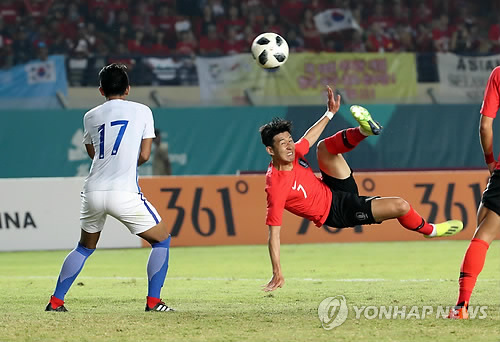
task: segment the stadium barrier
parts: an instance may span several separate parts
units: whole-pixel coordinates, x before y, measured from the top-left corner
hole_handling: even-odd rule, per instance
[[[230,176],[145,177],[140,179],[141,189],[166,222],[173,238],[172,246],[263,244],[267,243],[265,179],[264,175]],[[79,238],[79,221],[80,193],[84,178],[0,179],[0,251],[72,249]],[[450,239],[470,239],[475,229],[476,211],[482,192],[486,185],[488,175],[486,171],[435,171],[431,172],[390,172],[368,173],[355,173],[361,195],[400,196],[406,199],[427,221],[436,222],[452,218],[462,220],[465,225],[465,231]],[[311,223],[285,211],[281,236],[283,243],[352,242],[424,240],[421,235],[403,229],[395,219],[378,225],[341,229],[326,227],[317,228]],[[115,219],[108,218],[99,246],[105,248],[141,247],[140,239],[132,235]]]
[[[80,207],[80,194],[85,178],[75,177],[73,178],[50,178],[0,179],[0,251],[43,250],[71,249],[75,247],[80,237],[79,211]],[[105,229],[101,235],[100,248],[125,248],[141,246],[140,238],[131,234],[117,221],[111,217],[107,218]]]
[[[260,244],[267,244],[267,227],[265,223],[266,208],[265,179],[264,175],[245,175],[243,176],[179,177],[157,177],[140,179],[141,188],[150,202],[154,204],[162,217],[167,220],[174,246]],[[482,192],[486,185],[488,176],[487,171],[435,171],[431,172],[400,172],[354,173],[361,195],[398,196],[406,199],[428,222],[438,222],[450,219],[458,219],[464,221],[465,231],[450,239],[470,239],[476,227],[476,211]],[[318,228],[312,223],[285,211],[282,224],[281,239],[283,243],[354,242],[425,240],[421,235],[407,230],[401,227],[396,219],[387,221],[379,225],[359,226],[354,228],[338,229],[325,226]]]

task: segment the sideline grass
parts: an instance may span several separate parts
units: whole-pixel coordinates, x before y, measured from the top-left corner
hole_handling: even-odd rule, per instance
[[[247,246],[172,248],[169,271],[162,295],[167,304],[178,310],[174,313],[145,313],[144,308],[147,283],[145,269],[149,249],[99,250],[91,256],[65,299],[69,313],[48,313],[43,311],[52,291],[66,251],[0,253],[0,341],[290,341],[456,341],[470,337],[482,341],[500,341],[500,252],[497,241],[490,248],[485,265],[472,298],[472,305],[488,305],[487,318],[464,321],[437,320],[435,313],[438,305],[449,306],[455,303],[458,288],[457,279],[460,263],[469,241],[425,241],[413,242],[282,245],[282,264],[286,281],[285,287],[272,293],[262,293],[259,288],[271,275],[266,246]],[[424,319],[356,319],[353,305],[433,306],[435,312]],[[349,316],[343,325],[328,331],[322,328],[317,312],[319,303],[325,298],[344,294],[349,308]]]

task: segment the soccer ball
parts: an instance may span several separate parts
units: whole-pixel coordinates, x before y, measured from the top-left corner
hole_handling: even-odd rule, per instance
[[[252,44],[251,50],[253,57],[258,65],[263,68],[269,69],[278,68],[286,62],[289,54],[289,48],[285,39],[276,33],[269,32],[267,33],[263,33],[255,38]]]

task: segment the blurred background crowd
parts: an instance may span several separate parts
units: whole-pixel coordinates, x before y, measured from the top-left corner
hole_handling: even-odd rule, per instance
[[[4,69],[34,59],[44,59],[49,54],[65,54],[74,67],[86,59],[85,66],[96,57],[107,58],[106,62],[119,61],[133,68],[139,56],[169,57],[216,56],[248,52],[254,38],[260,33],[270,31],[279,33],[288,41],[291,51],[370,52],[409,52],[424,53],[447,52],[479,54],[500,53],[500,1],[444,0],[263,0],[71,0],[0,0],[0,68]],[[362,30],[346,30],[323,35],[317,30],[313,17],[328,8],[350,9]]]

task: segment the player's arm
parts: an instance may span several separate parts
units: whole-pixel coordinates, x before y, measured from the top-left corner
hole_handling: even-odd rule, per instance
[[[141,144],[141,148],[138,161],[138,166],[139,166],[148,161],[150,157],[153,138],[146,138],[142,140]]]
[[[88,154],[90,158],[91,159],[93,160],[95,153],[94,146],[91,144],[85,144],[85,147]]]
[[[485,115],[481,115],[479,131],[480,139],[481,144],[485,158],[486,163],[491,174],[495,167],[496,162],[493,153],[493,122],[494,118]]]
[[[263,290],[267,292],[272,291],[283,286],[285,282],[284,278],[282,274],[280,260],[280,232],[281,226],[273,226],[269,225],[268,247],[272,266],[273,274],[271,280],[264,286]]]
[[[334,96],[333,91],[328,85],[327,87],[328,98],[327,107],[327,112],[314,124],[306,131],[303,137],[305,139],[309,142],[309,147],[313,146],[319,138],[326,126],[333,116],[339,109],[341,100],[340,95]]]

